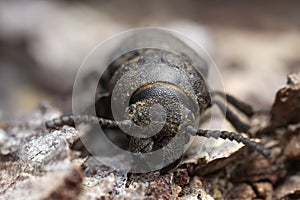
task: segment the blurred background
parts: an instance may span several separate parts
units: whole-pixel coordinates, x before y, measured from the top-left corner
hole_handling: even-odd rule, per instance
[[[193,0],[181,1],[177,0],[167,1],[154,0],[150,1],[128,0],[96,1],[8,1],[2,0],[0,4],[0,119],[9,119],[28,112],[37,106],[40,102],[47,101],[60,108],[65,112],[70,112],[72,89],[76,71],[92,48],[109,37],[122,31],[139,27],[166,27],[182,32],[200,43],[206,48],[221,71],[226,91],[248,102],[258,109],[263,108],[269,108],[272,104],[276,92],[286,81],[286,75],[300,70],[300,1],[282,1],[262,2],[257,0],[245,2],[237,1],[199,1]]]

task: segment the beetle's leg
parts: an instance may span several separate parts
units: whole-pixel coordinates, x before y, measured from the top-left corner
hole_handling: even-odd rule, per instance
[[[196,129],[190,126],[188,126],[187,129],[191,135],[195,135],[204,137],[208,138],[212,137],[216,139],[220,138],[224,139],[228,139],[232,141],[235,141],[239,143],[242,143],[247,146],[254,149],[258,152],[265,156],[269,156],[271,152],[269,152],[271,151],[263,146],[263,145],[253,141],[239,134],[232,132],[227,131],[211,130]]]
[[[147,153],[152,151],[154,143],[153,138],[141,138],[131,137],[130,139],[129,148],[130,152],[134,153],[132,156],[134,163],[132,164],[136,165],[134,167],[138,169],[139,168],[145,169],[151,171],[151,163],[149,163],[149,160],[142,158],[144,157],[140,155],[142,154],[136,154],[139,153]]]
[[[105,92],[101,93],[97,93],[95,97],[95,103],[97,103],[99,101],[105,99],[103,98],[107,98],[111,95],[109,94],[111,93]],[[94,104],[90,104],[92,105],[89,105],[86,109],[85,113],[88,113],[94,110],[95,109],[95,105]]]
[[[244,122],[242,122],[236,114],[233,113],[231,109],[225,106],[225,104],[220,101],[216,100],[215,100],[211,103],[217,105],[228,120],[235,128],[238,132],[242,132],[247,133],[250,128],[250,125]]]
[[[79,138],[78,138],[71,144],[70,149],[72,150],[79,151],[80,153],[80,157],[82,157],[82,158],[87,156],[91,154],[90,153],[86,148],[84,144],[83,144],[81,139]]]
[[[240,111],[249,117],[253,116],[255,113],[250,105],[240,100],[239,100],[233,96],[224,93],[219,91],[216,91],[212,92],[212,95],[218,95],[222,97],[232,105]]]
[[[131,137],[129,147],[130,145],[130,151],[134,153],[144,153],[151,152],[153,148],[154,143],[152,138],[141,138]]]
[[[163,174],[165,174],[169,171],[176,168],[180,163],[182,159],[182,157],[179,158],[172,163],[166,166],[161,169],[160,168],[160,173]]]
[[[110,96],[110,93],[106,92],[104,93],[100,93],[96,95],[96,99],[95,102],[96,102],[102,99]]]
[[[94,124],[99,123],[101,127],[105,127],[110,128],[118,127],[122,124],[121,123],[125,124],[129,122],[125,121],[119,122],[113,120],[103,119],[105,118],[100,118],[92,116],[84,115],[65,115],[46,122],[45,124],[47,129],[49,129],[61,127],[64,125],[68,125],[73,126],[76,124]]]

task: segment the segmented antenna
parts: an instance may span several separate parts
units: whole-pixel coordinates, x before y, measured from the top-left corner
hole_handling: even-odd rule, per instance
[[[45,125],[47,129],[59,128],[65,125],[75,126],[75,124],[95,124],[99,123],[101,127],[114,128],[119,127],[122,123],[122,125],[130,123],[132,123],[127,120],[121,121],[119,122],[112,120],[105,119],[92,116],[84,115],[65,115],[46,122]]]
[[[232,132],[227,131],[211,130],[196,129],[190,126],[187,127],[187,128],[191,135],[195,135],[204,137],[208,138],[212,137],[216,139],[220,138],[224,139],[228,139],[232,141],[235,141],[239,143],[243,143],[244,145],[248,146],[253,149],[260,153],[266,157],[270,155],[271,154],[270,150],[264,147],[263,145],[253,141],[239,134]]]

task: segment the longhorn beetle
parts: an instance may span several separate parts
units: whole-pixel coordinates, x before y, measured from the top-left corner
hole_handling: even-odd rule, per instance
[[[95,104],[97,117],[78,115],[68,115],[45,122],[48,129],[60,127],[64,125],[74,125],[74,122],[79,123],[99,123],[102,128],[117,128],[121,125],[128,125],[147,126],[151,121],[149,114],[149,108],[157,103],[163,106],[166,112],[166,120],[160,132],[153,136],[146,138],[138,138],[133,136],[129,136],[129,141],[128,150],[137,153],[147,153],[161,148],[171,140],[177,133],[180,128],[184,128],[187,139],[191,135],[209,138],[217,138],[227,139],[241,143],[255,150],[265,156],[269,156],[271,152],[261,144],[253,141],[248,138],[236,133],[227,131],[198,129],[194,125],[201,116],[203,112],[214,104],[217,105],[225,116],[238,131],[248,133],[250,126],[239,119],[222,101],[212,100],[211,96],[219,95],[222,98],[226,98],[228,102],[240,111],[249,117],[254,114],[253,108],[247,104],[238,100],[232,96],[221,92],[210,91],[209,87],[205,81],[209,72],[209,68],[205,61],[190,47],[180,39],[169,33],[161,32],[143,35],[133,35],[125,40],[122,45],[127,46],[134,45],[138,43],[145,43],[145,46],[150,46],[154,42],[158,42],[169,49],[175,49],[175,53],[171,51],[155,48],[146,48],[133,50],[119,57],[110,64],[99,81]],[[134,70],[144,70],[150,73],[148,78],[144,76],[139,77],[139,74],[129,80],[138,86],[140,81],[144,81],[146,83],[136,88],[131,96],[126,111],[130,120],[117,121],[113,119],[110,104],[114,87],[123,75]],[[194,117],[189,118],[190,122],[185,124],[182,116],[190,112]],[[161,171],[168,170],[179,164],[180,158],[171,165]],[[192,87],[186,88],[182,83],[186,80]]]

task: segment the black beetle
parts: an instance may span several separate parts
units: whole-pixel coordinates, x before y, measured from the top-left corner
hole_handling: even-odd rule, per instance
[[[208,138],[211,137],[233,140],[244,144],[254,149],[265,156],[269,156],[271,152],[262,145],[234,132],[198,129],[199,119],[203,112],[214,104],[218,106],[237,131],[244,132],[248,132],[249,126],[238,118],[222,101],[214,100],[212,102],[211,96],[216,95],[227,99],[229,103],[248,116],[252,116],[254,113],[252,109],[248,104],[244,103],[229,95],[218,92],[210,91],[205,81],[209,70],[207,65],[203,59],[191,48],[179,39],[171,34],[163,32],[157,34],[143,35],[134,35],[124,41],[123,46],[129,46],[138,43],[145,43],[145,46],[150,46],[154,42],[159,42],[168,49],[176,49],[172,51],[156,48],[144,48],[131,51],[114,60],[107,69],[99,81],[95,104],[97,117],[74,115],[63,116],[45,123],[48,129],[59,127],[65,125],[74,125],[74,122],[79,123],[99,123],[102,128],[117,128],[122,125],[127,126],[135,125],[145,127],[151,123],[150,109],[153,105],[158,104],[162,105],[165,110],[166,118],[162,129],[155,135],[149,137],[141,138],[130,135],[129,138],[128,150],[135,153],[147,153],[161,148],[170,142],[180,130],[184,129],[184,136],[180,138],[178,146],[172,147],[176,155],[181,155],[183,146],[189,141],[189,135],[195,135]],[[128,74],[130,71],[129,80],[135,88],[129,99],[129,103],[125,109],[129,120],[115,120],[112,114],[112,110],[109,104],[112,99],[112,94],[115,86],[124,74]],[[161,170],[166,171],[180,163],[178,158],[174,163]],[[140,74],[133,74],[137,71],[141,72],[150,76],[143,76]],[[118,91],[120,93],[127,88],[125,86]],[[188,82],[189,87],[183,84]],[[119,101],[123,101],[121,96]],[[166,155],[166,158],[172,155]]]

